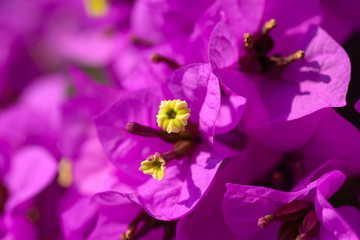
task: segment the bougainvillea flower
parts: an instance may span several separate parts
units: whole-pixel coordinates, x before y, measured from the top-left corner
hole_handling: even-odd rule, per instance
[[[332,109],[323,109],[304,118],[293,121],[280,123],[262,128],[264,133],[263,137],[259,132],[255,131],[249,134],[267,146],[284,154],[283,164],[281,164],[274,169],[274,174],[282,175],[279,182],[288,187],[279,189],[285,190],[289,190],[295,183],[308,174],[316,169],[325,162],[333,158],[340,159],[345,162],[356,162],[356,158],[359,157],[360,133],[354,126],[344,119]],[[282,136],[276,134],[277,129]],[[293,143],[286,143],[291,139]],[[309,122],[312,118],[315,122]],[[290,136],[296,134],[301,136]],[[310,129],[306,130],[307,125]],[[292,126],[295,128],[288,128]]]
[[[314,237],[319,236],[319,239],[359,239],[356,234],[342,217],[336,211],[327,200],[339,189],[347,177],[339,170],[335,170],[324,174],[319,178],[311,182],[295,191],[289,192],[284,192],[262,187],[247,186],[231,184],[227,184],[227,192],[223,201],[223,206],[224,216],[229,226],[236,235],[242,239],[252,239],[272,236],[272,239],[276,239],[277,231],[279,239],[288,239],[284,236],[294,235],[294,238],[304,235],[303,237]],[[312,214],[311,218],[306,216]]]
[[[201,238],[214,239],[236,239],[236,235],[229,228],[223,216],[222,209],[222,200],[226,190],[226,183],[246,184],[250,184],[261,179],[281,161],[282,157],[281,153],[265,146],[253,139],[244,136],[243,140],[237,142],[236,146],[241,149],[241,153],[236,157],[226,159],[222,164],[214,179],[214,183],[206,195],[193,212],[179,220],[177,227],[177,239],[197,239]]]
[[[240,129],[268,146],[279,151],[284,152],[298,151],[304,148],[308,148],[314,144],[317,144],[308,151],[309,155],[316,153],[320,154],[326,154],[327,158],[322,157],[317,160],[313,156],[312,160],[316,160],[312,164],[321,162],[328,160],[327,157],[339,157],[342,153],[344,157],[354,149],[359,137],[359,133],[357,129],[351,125],[348,121],[344,119],[332,109],[324,109],[311,114],[310,114],[302,118],[291,121],[274,123],[257,129],[248,129],[242,125]],[[328,149],[331,151],[327,154],[328,151],[320,151],[317,149]]]
[[[229,234],[228,227],[224,222],[219,198],[225,194],[225,183],[248,184],[272,185],[278,187],[293,186],[303,176],[318,167],[324,172],[325,167],[319,165],[332,158],[341,159],[329,170],[340,169],[348,175],[349,169],[339,166],[346,165],[354,166],[359,156],[360,136],[359,131],[336,113],[333,109],[325,109],[314,114],[311,114],[304,118],[288,122],[283,122],[258,129],[265,135],[251,133],[267,145],[261,144],[253,139],[247,137],[246,148],[239,157],[226,161],[219,171],[209,192],[194,211],[180,220],[178,226],[178,235],[185,239],[194,239],[203,235],[216,236],[216,234]],[[208,228],[208,224],[222,226],[213,231]],[[314,128],[305,133],[301,133],[308,127],[315,123]],[[303,137],[291,137],[295,134],[303,134]],[[307,183],[313,178],[311,177],[301,181]],[[295,143],[286,143],[292,138]],[[317,176],[320,170],[316,170]],[[286,180],[286,184],[281,182]],[[231,239],[231,233],[228,238]]]
[[[8,195],[6,195],[2,192],[3,201],[4,208],[2,213],[2,217],[6,228],[7,237],[24,238],[38,238],[40,233],[37,229],[37,222],[38,220],[36,216],[40,214],[44,217],[42,209],[32,203],[44,189],[48,187],[55,178],[57,171],[57,161],[48,150],[41,146],[29,146],[18,150],[10,159],[9,170],[6,172],[2,181],[2,185]],[[51,222],[55,223],[55,219]],[[35,214],[33,219],[33,214]]]
[[[354,126],[344,119],[332,109],[324,109],[322,119],[315,134],[298,150],[298,152],[302,158],[308,172],[313,171],[319,167],[322,164],[330,159],[335,158],[348,162],[355,162],[356,155],[359,151],[360,139],[360,132]]]
[[[236,93],[247,98],[247,109],[244,116],[244,120],[248,127],[257,127],[272,122],[296,119],[305,116],[322,108],[340,106],[345,106],[345,97],[350,77],[350,62],[345,52],[324,30],[317,26],[320,22],[319,4],[317,2],[311,10],[307,9],[308,4],[303,1],[292,1],[285,4],[275,1],[271,1],[266,4],[261,2],[256,9],[257,13],[251,10],[251,16],[243,16],[236,11],[224,10],[223,18],[214,29],[211,38],[209,48],[209,56],[214,72],[224,84]],[[231,5],[239,7],[246,4],[239,1]],[[299,14],[299,9],[304,9],[303,14]],[[294,19],[290,16],[300,16]],[[272,23],[271,19],[275,19]]]
[[[170,74],[179,67],[184,64],[184,58],[181,52],[183,51],[184,47],[177,43],[170,41],[159,44],[148,43],[144,40],[135,39],[132,33],[126,33],[118,40],[118,51],[119,53],[113,61],[112,66],[113,71],[119,85],[125,89],[134,90],[159,84],[164,83]],[[155,62],[153,58],[154,54],[163,58]]]
[[[214,139],[216,119],[218,115],[220,103],[220,92],[218,80],[211,72],[209,64],[195,64],[178,69],[161,88],[152,88],[130,93],[123,98],[96,119],[96,123],[100,138],[108,155],[118,169],[128,175],[128,179],[134,179],[128,184],[132,185],[133,190],[123,195],[142,205],[147,212],[157,219],[170,220],[179,218],[192,210],[209,186],[224,156],[235,153],[230,149]],[[160,130],[156,122],[156,116],[159,110],[161,100],[172,100],[179,99],[187,102],[187,106],[191,109],[189,122],[184,133],[170,135]],[[167,162],[164,178],[160,181],[150,178],[139,171],[140,163],[157,152],[171,156],[171,160]],[[187,155],[189,150],[192,155]],[[216,149],[212,148],[215,143]]]
[[[57,136],[60,124],[59,107],[64,99],[65,87],[65,83],[64,78],[59,75],[53,75],[36,80],[24,90],[17,103],[17,104],[1,112],[0,116],[1,168],[1,182],[3,187],[2,198],[2,215],[4,227],[6,230],[7,237],[13,237],[18,239],[29,238],[38,238],[42,234],[37,227],[45,219],[44,204],[40,207],[35,203],[39,200],[39,196],[53,181],[57,173],[57,161],[59,154],[56,144]],[[42,217],[40,223],[38,218],[39,212]],[[52,222],[55,227],[55,220]]]
[[[129,224],[138,229],[134,229],[136,239],[159,239],[165,235],[167,230],[170,230],[167,222],[161,222],[153,219],[149,216],[136,204],[123,197],[121,199],[117,196],[114,197],[111,192],[106,195],[92,197],[81,197],[76,199],[75,202],[61,215],[64,234],[68,239],[125,239],[124,234],[130,234],[128,231]],[[138,226],[139,222],[143,224],[143,226]],[[165,227],[165,232],[162,226],[163,224]],[[136,236],[138,232],[140,235]],[[134,220],[136,218],[138,222]]]
[[[157,43],[158,42],[191,34],[196,21],[203,12],[205,10],[215,1],[211,0],[203,0],[195,2],[187,1],[176,1],[172,2],[168,1],[158,1],[140,0],[135,3],[132,18],[132,25],[134,33],[137,37]],[[187,8],[191,5],[191,9]]]
[[[61,113],[62,119],[61,126],[62,130],[60,135],[58,145],[63,158],[66,158],[71,161],[78,157],[83,141],[87,141],[88,138],[96,137],[93,131],[94,126],[93,125],[92,118],[114,102],[124,93],[114,87],[99,84],[93,79],[78,68],[71,66],[69,69],[69,76],[70,80],[68,83],[69,85],[67,90],[69,95],[68,99],[61,104]]]

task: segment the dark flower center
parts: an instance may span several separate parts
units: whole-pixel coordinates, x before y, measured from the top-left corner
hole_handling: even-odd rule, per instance
[[[174,109],[171,109],[166,113],[169,118],[170,119],[174,119],[176,116],[176,111],[175,113]]]
[[[271,30],[276,27],[276,21],[273,19],[264,24],[261,31],[254,34],[254,36],[248,33],[244,33],[244,46],[247,53],[239,59],[240,70],[247,72],[254,73],[264,73],[269,72],[273,70],[278,70],[290,63],[297,60],[304,58],[304,51],[298,51],[287,56],[276,55],[269,57],[267,55],[272,49],[274,45],[274,42],[270,35]]]
[[[318,219],[314,210],[314,203],[303,200],[295,200],[291,202],[286,204],[279,208],[272,214],[267,215],[258,219],[258,226],[261,228],[265,228],[273,221],[282,221],[284,222],[281,226],[278,233],[278,240],[304,240],[310,237],[315,237],[319,235],[320,229],[320,223]]]

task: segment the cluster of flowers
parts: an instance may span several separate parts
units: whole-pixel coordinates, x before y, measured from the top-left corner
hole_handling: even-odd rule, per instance
[[[352,65],[352,82],[359,76],[356,64],[360,56],[358,36],[360,2],[331,0],[121,0],[1,0],[0,8],[0,237],[7,240],[56,239],[82,240],[180,239],[276,239],[280,240],[331,239],[351,240],[360,239],[360,140],[359,123],[360,102],[356,96],[346,103],[347,93],[359,91],[355,84],[349,86]],[[353,117],[344,118],[333,108],[343,106],[342,115]],[[348,54],[356,59],[350,62]]]

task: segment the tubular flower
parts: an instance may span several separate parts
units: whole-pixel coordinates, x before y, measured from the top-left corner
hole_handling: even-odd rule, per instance
[[[182,101],[178,99],[177,100],[161,101],[161,103],[157,117],[157,120],[158,126],[169,133],[178,133],[185,130],[185,126],[187,125],[187,121],[190,116],[190,110],[191,109],[187,108],[187,104],[186,101]]]
[[[197,204],[210,185],[223,159],[238,153],[232,149],[221,139],[215,139],[215,131],[220,105],[220,94],[219,81],[211,72],[210,64],[194,64],[177,69],[170,77],[166,83],[160,87],[149,87],[145,89],[127,94],[112,106],[98,116],[95,120],[100,138],[109,157],[119,170],[134,180],[130,184],[131,190],[118,190],[118,197],[125,196],[131,200],[140,204],[152,216],[160,220],[175,220],[191,211]],[[169,108],[176,112],[180,110],[180,115],[190,115],[186,105],[191,106],[191,115],[183,132],[170,133],[157,129],[158,125],[156,116],[159,111],[159,103],[164,99],[178,99],[185,100],[187,104],[179,100],[169,101]],[[160,182],[139,172],[139,163],[149,157],[153,160],[154,153],[159,153],[166,164],[166,173]],[[160,163],[156,169],[161,172]],[[163,102],[163,106],[167,107],[167,103]],[[167,117],[166,110],[162,112]]]

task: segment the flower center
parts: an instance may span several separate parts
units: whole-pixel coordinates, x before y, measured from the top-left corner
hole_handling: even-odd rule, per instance
[[[176,112],[172,109],[170,109],[167,113],[169,119],[174,119],[176,116]]]
[[[155,154],[148,157],[145,161],[141,162],[141,168],[140,166],[139,170],[143,171],[144,174],[148,174],[153,176],[153,178],[159,181],[165,176],[165,173],[166,163],[163,157],[160,153],[155,153]]]
[[[100,18],[101,17],[105,16],[108,12],[109,8],[109,4],[108,0],[83,0],[86,2],[84,2],[87,13],[92,17]]]
[[[184,131],[187,124],[188,119],[190,116],[190,110],[191,109],[187,108],[187,104],[186,101],[182,101],[178,99],[178,100],[161,101],[161,103],[157,117],[157,120],[158,126],[169,133],[179,133],[180,131]]]
[[[269,72],[274,69],[280,69],[290,63],[297,60],[303,59],[305,55],[303,51],[300,50],[287,56],[275,55],[270,57],[266,56],[272,49],[274,45],[274,43],[270,35],[271,30],[277,26],[276,20],[272,19],[263,25],[261,32],[257,32],[253,37],[250,33],[244,33],[244,46],[247,53],[239,59],[239,64],[242,71],[250,72],[255,73],[260,73]]]
[[[165,175],[166,164],[174,159],[179,159],[192,153],[196,145],[199,141],[198,132],[198,126],[191,123],[188,124],[188,119],[190,115],[190,110],[187,106],[186,101],[176,100],[171,100],[167,101],[162,101],[159,110],[157,117],[157,123],[164,131],[157,130],[134,122],[131,122],[126,125],[126,131],[132,134],[145,137],[153,137],[160,138],[167,142],[174,143],[172,151],[164,153],[155,153],[154,155],[150,155],[145,161],[141,162],[140,170],[147,174],[152,175],[154,179],[162,180]]]
[[[278,233],[278,239],[281,240],[291,239],[298,240],[304,240],[310,237],[315,237],[319,235],[320,229],[320,223],[317,217],[315,212],[313,203],[307,201],[301,200],[295,200],[291,202],[284,205],[278,209],[272,214],[267,215],[258,219],[258,226],[263,229],[267,227],[271,222],[275,220],[284,222],[281,226]]]

